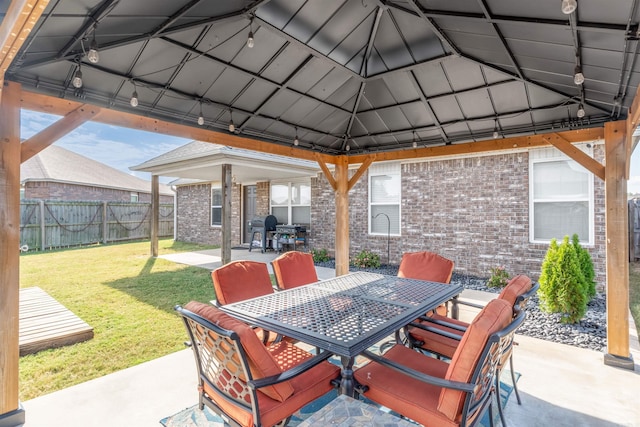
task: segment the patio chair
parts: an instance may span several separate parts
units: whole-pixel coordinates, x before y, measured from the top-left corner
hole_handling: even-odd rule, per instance
[[[469,323],[436,314],[432,316],[424,317],[408,328],[409,346],[434,354],[438,356],[452,359],[459,345],[465,331],[469,328]],[[530,297],[536,293],[539,287],[539,283],[533,283],[527,275],[518,275],[511,279],[499,295],[497,299],[505,300],[512,305],[514,316],[524,310]],[[498,388],[501,374],[508,360],[510,365],[510,369],[513,386],[518,404],[521,404],[513,364],[513,345],[505,348],[498,366],[498,373],[496,377],[496,388]],[[471,306],[477,308],[484,307],[470,302],[457,301],[457,303]],[[498,409],[502,419],[503,415],[501,404],[498,399]]]
[[[367,351],[362,354],[371,361],[357,370],[354,375],[360,386],[359,392],[369,399],[425,426],[473,426],[478,424],[487,407],[492,427],[493,417],[492,395],[495,391],[495,378],[499,361],[505,347],[511,345],[515,331],[522,323],[525,313],[521,312],[512,320],[512,305],[504,300],[495,299],[491,301],[477,316],[466,331],[450,363],[431,357],[396,343],[383,357]]]
[[[268,270],[267,265],[260,262],[244,260],[240,260],[231,262],[212,271],[211,275],[216,295],[216,299],[215,303],[217,306],[233,303],[260,296],[267,295],[274,292],[274,290]],[[265,343],[269,341],[278,339],[276,335],[255,326],[254,331]]]
[[[282,254],[271,262],[277,285],[281,289],[289,289],[318,281],[312,254],[295,251],[290,251]]]
[[[433,252],[427,251],[409,252],[403,254],[397,275],[398,277],[407,278],[444,283],[450,283],[454,267],[454,262]],[[444,315],[448,312],[447,304],[443,304],[436,308],[435,312]]]
[[[266,295],[274,292],[270,276],[266,264],[254,261],[240,260],[242,261],[233,261],[212,271],[211,275],[216,295],[217,304],[223,305],[238,302],[251,298]]]
[[[194,354],[198,375],[199,406],[201,410],[205,405],[235,426],[262,426],[285,425],[293,413],[328,392],[334,387],[332,383],[339,375],[340,368],[326,361],[332,353],[324,352],[314,356],[290,343],[282,341],[265,346],[256,336],[248,325],[224,313],[214,306],[192,301],[184,307],[176,306],[185,324]]]

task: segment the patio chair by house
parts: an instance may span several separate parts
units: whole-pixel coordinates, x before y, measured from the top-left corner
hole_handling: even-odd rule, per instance
[[[289,289],[318,281],[312,254],[294,251],[284,253],[272,261],[272,265],[277,284],[280,289]]]
[[[419,322],[408,328],[409,343],[411,347],[447,358],[452,359],[460,343],[464,333],[469,327],[468,323],[437,314],[427,317],[422,317]],[[527,275],[518,275],[511,279],[496,299],[502,299],[512,305],[514,316],[524,309],[528,300],[539,289],[539,283],[534,284]],[[500,377],[508,359],[510,366],[511,377],[518,404],[521,404],[513,364],[513,346],[507,346],[501,358],[498,367],[498,373],[496,377],[496,387],[499,387]],[[482,308],[482,306],[468,302],[459,301],[455,303],[468,305],[477,308]],[[498,408],[501,418],[504,418],[500,402],[498,399]]]
[[[512,305],[504,300],[494,299],[477,316],[466,331],[450,363],[428,356],[397,343],[381,357],[366,350],[363,355],[372,361],[355,371],[355,378],[361,386],[359,391],[367,398],[396,412],[426,426],[474,426],[480,421],[484,412],[488,408],[492,427],[493,423],[492,394],[494,390],[498,364],[505,347],[511,345],[515,331],[524,319],[525,313],[521,312],[512,320]]]
[[[333,381],[339,376],[339,368],[325,360],[332,354],[325,352],[315,356],[285,341],[264,345],[256,336],[248,325],[227,315],[214,306],[197,302],[190,302],[184,308],[176,306],[183,319],[189,335],[197,367],[200,410],[205,405],[228,420],[233,426],[263,426],[284,425],[293,413],[331,390]]]
[[[423,252],[404,253],[397,273],[398,277],[407,278],[444,283],[450,283],[454,267],[454,262],[433,252],[427,251],[421,251]],[[436,312],[443,315],[447,314],[447,305],[444,304],[436,308]]]

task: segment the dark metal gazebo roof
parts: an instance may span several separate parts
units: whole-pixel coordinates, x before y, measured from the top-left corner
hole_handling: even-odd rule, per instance
[[[331,154],[373,152],[462,142],[601,126],[605,122],[626,117],[640,79],[637,61],[639,16],[637,0],[579,0],[577,9],[569,15],[562,13],[560,0],[512,1],[482,0],[310,0],[234,1],[176,0],[164,2],[153,0],[52,0],[6,74],[7,79],[22,83],[24,89],[198,127],[197,119],[201,111],[207,129],[226,130],[232,118],[237,134],[291,146],[297,134],[301,147]],[[89,62],[87,54],[95,36],[100,58],[98,63]],[[584,84],[573,83],[577,65],[585,76]],[[83,85],[77,89],[72,83],[80,66]],[[129,102],[135,90],[140,104],[134,108]],[[253,33],[254,48],[247,47],[249,31]],[[2,2],[0,13],[5,14],[7,2]],[[577,117],[582,104],[585,116]]]

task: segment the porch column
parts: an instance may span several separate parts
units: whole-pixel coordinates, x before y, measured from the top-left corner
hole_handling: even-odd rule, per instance
[[[4,86],[0,104],[0,426],[15,426],[23,424],[25,419],[24,411],[20,405],[18,396],[19,386],[19,254],[20,232],[20,102],[21,87],[19,84],[12,83]]]
[[[151,255],[153,257],[158,257],[158,245],[159,223],[159,175],[152,175],[151,180],[151,222],[150,233]]]
[[[347,156],[339,156],[335,164],[335,175],[336,189],[335,194],[336,216],[335,258],[335,267],[337,276],[343,275],[349,273],[349,249],[350,245],[349,230],[349,197],[348,162]]]
[[[232,176],[232,164],[222,164],[222,231],[221,254],[221,260],[223,266],[231,261],[231,229],[232,219],[231,198]]]
[[[626,167],[626,123],[622,121],[605,123],[605,149],[606,153],[605,182],[606,236],[607,341],[607,353],[604,357],[604,364],[634,370],[634,363],[630,353],[629,340],[629,275],[627,194]]]

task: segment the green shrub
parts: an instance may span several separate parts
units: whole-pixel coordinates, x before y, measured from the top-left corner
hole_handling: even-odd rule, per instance
[[[355,256],[356,257],[352,260],[352,264],[357,267],[364,268],[375,268],[380,267],[380,258],[378,254],[372,252],[367,250],[363,250]]]
[[[558,245],[556,239],[552,240],[542,265],[539,294],[541,309],[547,312],[560,313],[562,323],[577,323],[585,314],[588,300],[586,292],[587,286],[580,266],[576,249],[573,244],[569,242],[569,237],[565,236],[561,245]]]
[[[589,301],[596,295],[596,287],[594,266],[589,252],[580,245],[578,235],[575,233],[572,237],[572,243],[576,250],[579,264],[585,280],[586,289],[585,291]]]
[[[508,283],[510,276],[506,270],[504,266],[499,266],[490,269],[491,275],[486,285],[489,287],[504,287]]]
[[[329,257],[327,249],[311,249],[311,253],[313,257],[314,262],[326,262],[330,260],[331,258]]]

